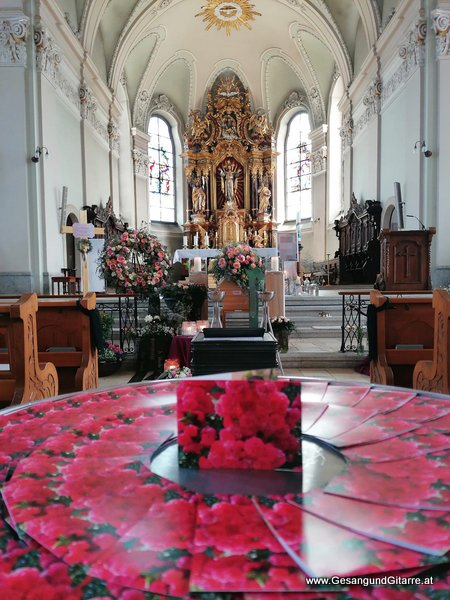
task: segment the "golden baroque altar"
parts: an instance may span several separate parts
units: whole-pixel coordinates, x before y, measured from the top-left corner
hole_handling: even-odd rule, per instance
[[[218,77],[208,93],[207,108],[203,117],[199,110],[192,111],[185,135],[185,174],[188,185],[188,207],[184,231],[188,247],[220,248],[231,242],[246,242],[255,247],[274,247],[276,243],[276,224],[272,219],[273,184],[276,160],[273,131],[263,110],[252,111],[248,92],[236,75],[223,75]]]

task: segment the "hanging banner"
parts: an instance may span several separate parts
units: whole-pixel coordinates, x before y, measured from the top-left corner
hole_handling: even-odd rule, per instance
[[[278,248],[280,259],[284,261],[298,261],[299,259],[297,233],[296,231],[291,231],[289,232],[278,232]]]

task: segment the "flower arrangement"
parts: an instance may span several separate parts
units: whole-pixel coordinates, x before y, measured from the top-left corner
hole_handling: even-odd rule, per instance
[[[231,243],[223,249],[221,254],[217,259],[212,270],[213,275],[217,282],[227,279],[236,283],[243,288],[249,288],[249,283],[248,272],[253,269],[257,269],[261,270],[262,266],[262,260],[248,244]]]
[[[283,316],[279,316],[277,317],[271,318],[271,323],[274,333],[278,332],[285,331],[289,333],[293,332],[296,328],[295,324],[287,318]]]
[[[175,328],[172,321],[158,315],[147,315],[144,319],[144,323],[142,327],[137,332],[140,337],[149,336],[149,337],[168,336],[175,336]]]
[[[179,462],[182,467],[211,469],[222,468],[257,469],[295,468],[301,464],[301,409],[300,386],[297,382],[271,380],[223,381],[192,380],[180,383],[177,392],[177,405]]]
[[[207,296],[207,286],[198,284],[187,284],[179,282],[178,283],[170,284],[161,288],[161,296],[165,299],[166,303],[172,312],[181,314],[185,320],[199,320],[202,306]]]
[[[187,367],[180,367],[176,368],[167,369],[158,379],[180,379],[190,377],[192,377],[192,371]]]
[[[106,243],[99,260],[99,266],[108,284],[114,285],[118,293],[134,292],[143,295],[147,295],[166,283],[170,261],[165,246],[154,236],[143,230],[127,230],[120,235],[111,237]]]
[[[105,346],[103,350],[99,353],[98,358],[99,361],[108,362],[115,362],[119,361],[123,358],[124,352],[118,344],[114,344],[109,340],[105,342]]]

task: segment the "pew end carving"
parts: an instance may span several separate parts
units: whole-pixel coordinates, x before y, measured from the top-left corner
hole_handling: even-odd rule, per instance
[[[389,309],[378,311],[376,317],[376,356],[370,361],[370,379],[372,383],[377,383],[411,388],[413,383],[413,372],[417,362],[421,360],[430,360],[433,355],[434,331],[434,315],[431,296],[427,294],[408,295],[400,296],[392,295],[388,296],[377,290],[372,290],[370,294],[371,304],[378,310],[389,301]]]
[[[433,297],[434,321],[434,344],[433,359],[426,361],[424,360],[417,362],[413,374],[413,388],[425,391],[438,392],[446,394],[450,393],[449,379],[450,341],[449,329],[450,309],[450,294],[445,290],[433,290]]]
[[[58,395],[58,376],[55,366],[50,362],[39,362],[37,338],[36,315],[38,308],[37,296],[33,293],[24,295],[17,301],[0,301],[0,332],[7,351],[1,354],[1,363],[9,365],[8,370],[0,371],[0,406],[13,405],[30,402]]]
[[[62,299],[40,299],[37,319],[37,329],[39,353],[40,360],[46,357],[54,363],[58,371],[61,393],[66,393],[96,388],[98,384],[98,361],[97,350],[91,337],[90,318],[79,309],[76,300]],[[81,306],[87,310],[93,310],[96,306],[96,294],[89,291],[80,302]]]

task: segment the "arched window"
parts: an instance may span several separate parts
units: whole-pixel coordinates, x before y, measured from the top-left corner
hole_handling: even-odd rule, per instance
[[[158,116],[152,116],[149,123],[148,131],[150,138],[148,150],[149,158],[149,215],[151,221],[175,222],[175,184],[174,161],[174,150],[170,127],[164,119]]]
[[[299,219],[306,220],[312,218],[311,188],[311,170],[310,151],[311,149],[309,140],[310,126],[308,114],[305,112],[298,112],[293,116],[288,125],[285,146],[285,173],[286,185],[285,189],[286,219],[287,221]]]

